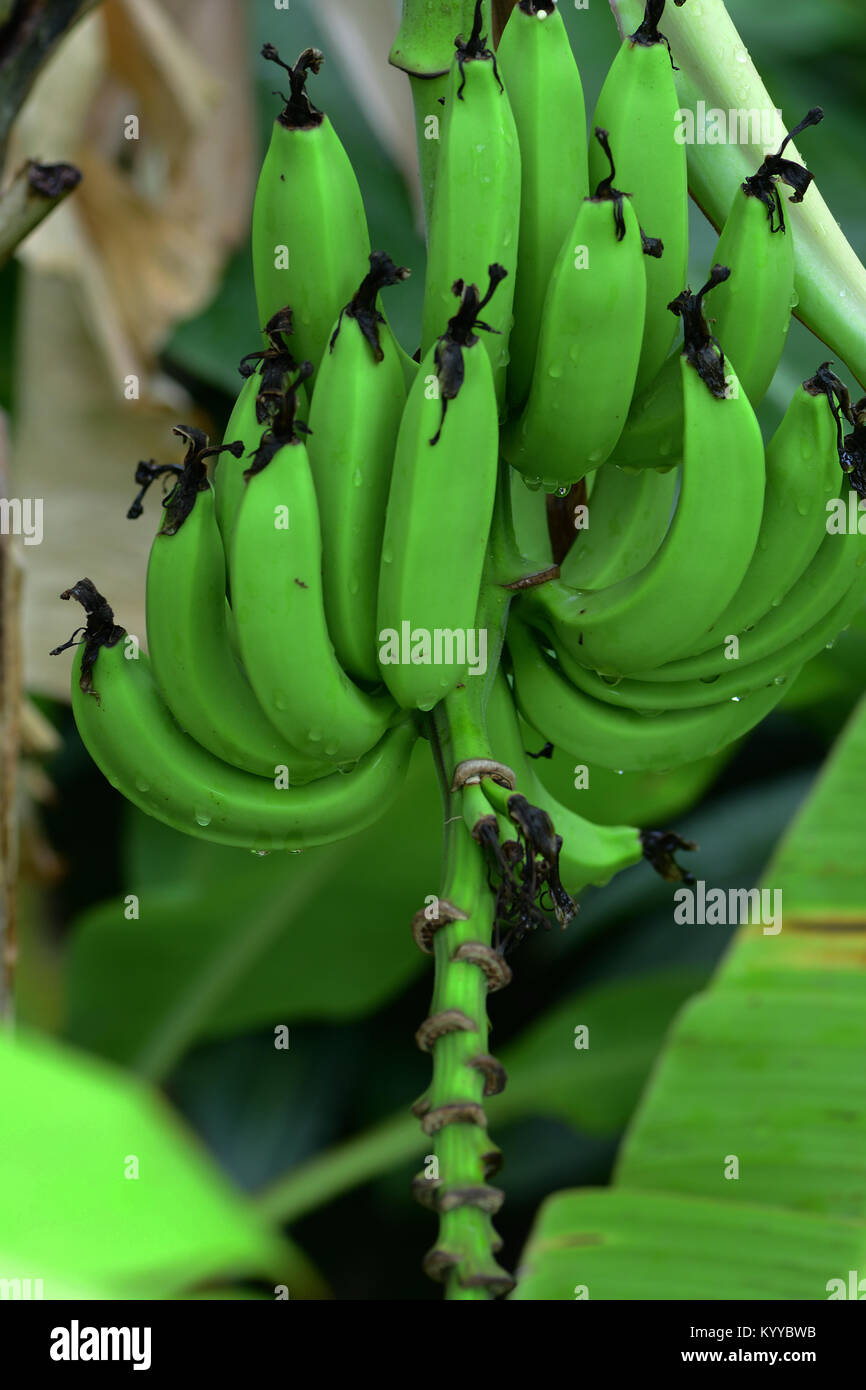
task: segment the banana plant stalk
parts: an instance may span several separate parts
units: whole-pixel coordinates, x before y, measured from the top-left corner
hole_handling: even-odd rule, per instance
[[[662,24],[679,70],[675,75],[682,108],[696,113],[700,99],[708,109],[747,115],[751,135],[770,116],[772,135],[768,143],[689,144],[687,148],[690,194],[718,230],[724,224],[736,187],[760,165],[768,150],[778,148],[787,131],[722,0],[702,0],[698,16],[690,0],[680,10],[668,4]],[[866,272],[816,186],[812,186],[802,205],[785,205],[794,229],[795,249],[796,316],[840,358],[866,390]],[[645,0],[609,0],[622,36],[635,32],[643,17]],[[793,145],[788,145],[788,158],[799,158]]]
[[[438,127],[442,114],[441,100],[444,96],[457,35],[471,33],[476,0],[438,0],[432,5],[429,0],[403,0],[401,24],[389,57],[390,63],[404,71],[409,77],[415,112],[422,194],[426,222],[429,226],[438,151]],[[491,0],[482,0],[488,32],[492,26]]]

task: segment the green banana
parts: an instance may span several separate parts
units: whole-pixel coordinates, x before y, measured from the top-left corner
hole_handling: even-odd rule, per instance
[[[160,695],[144,652],[129,660],[124,630],[114,624],[113,613],[88,580],[83,580],[60,597],[79,599],[89,611],[86,634],[73,663],[71,691],[73,711],[80,735],[92,758],[117,790],[146,814],[190,836],[262,851],[307,848],[340,839],[372,823],[387,810],[402,785],[415,732],[409,723],[393,730],[346,776],[336,772],[304,788],[280,788],[275,781],[246,773],[215,758],[179,728]]]
[[[273,779],[278,767],[288,767],[291,785],[301,785],[331,770],[328,766],[296,752],[267,720],[234,654],[228,624],[225,557],[214,511],[214,493],[207,480],[205,460],[211,452],[199,431],[177,430],[190,444],[184,471],[164,504],[166,519],[154,539],[148,564],[146,605],[148,647],[153,674],[161,694],[179,725],[208,752],[243,770]]]
[[[243,441],[245,455],[253,454],[260,444],[268,424],[268,419],[257,420],[257,397],[262,382],[259,370],[246,378],[240,390],[225,430],[224,442]],[[215,516],[223,544],[228,548],[236,514],[243,488],[243,467],[232,466],[229,459],[221,458],[215,466],[213,476]]]
[[[610,461],[623,469],[638,470],[663,468],[667,470],[680,466],[682,459],[683,423],[683,402],[681,376],[679,366],[680,350],[676,349],[667,357],[650,385],[633,399],[624,428]]]
[[[834,442],[834,421],[818,374],[799,387],[766,450],[766,484],[764,508],[757,544],[747,573],[728,607],[695,644],[695,653],[707,651],[753,627],[782,602],[806,570],[827,538],[827,504],[839,491],[839,468]]]
[[[338,321],[318,374],[309,421],[311,433],[307,447],[322,521],[324,602],[328,625],[338,661],[351,676],[373,682],[381,681],[377,663],[376,616],[379,559],[395,445],[406,397],[403,371],[393,335],[377,305],[380,290],[407,278],[409,271],[395,266],[385,253],[372,253],[369,272]]]
[[[504,400],[520,222],[520,156],[517,131],[508,98],[499,76],[496,58],[482,33],[483,3],[479,0],[469,41],[458,40],[446,95],[430,229],[422,322],[421,357],[427,358],[452,310],[452,287],[460,274],[466,284],[482,284],[491,263],[502,264],[509,276],[491,311],[491,335],[485,344],[493,367],[499,404]]]
[[[604,83],[591,124],[607,130],[617,156],[621,185],[630,193],[638,220],[663,243],[663,256],[646,262],[646,313],[635,390],[640,393],[654,380],[671,346],[674,333],[664,309],[686,282],[688,255],[688,195],[685,145],[677,139],[679,101],[673,77],[673,62],[666,40],[657,28],[665,7],[665,0],[648,0],[643,21],[636,31],[624,39]],[[591,185],[604,176],[604,157],[590,141],[589,174]]]
[[[512,514],[518,548],[523,554],[538,557],[539,568],[552,562],[552,547],[547,514],[547,495],[540,488],[535,490],[528,488],[521,474],[509,467],[508,476],[510,487]]]
[[[559,649],[558,658],[564,673],[577,689],[606,703],[648,714],[715,704],[725,699],[742,697],[769,685],[789,682],[789,672],[798,672],[804,664],[820,654],[854,618],[862,606],[866,588],[866,570],[861,568],[847,592],[818,622],[784,645],[752,661],[725,660],[725,671],[713,676],[675,680],[624,679],[612,684],[596,673],[581,666],[564,646]]]
[[[295,418],[296,400],[289,390],[251,466],[232,536],[229,566],[231,598],[243,663],[261,706],[275,727],[304,753],[336,764],[354,761],[380,741],[395,709],[388,696],[366,694],[351,682],[337,660],[330,639],[324,607],[319,509],[307,450]]]
[[[252,222],[253,271],[260,324],[266,324],[287,302],[293,306],[297,358],[319,364],[337,315],[355,290],[359,269],[369,257],[370,244],[363,202],[352,165],[329,119],[313,105],[304,87],[309,73],[318,73],[324,58],[320,51],[307,48],[292,68],[282,62],[274,46],[266,43],[261,54],[286,70],[291,88],[283,112],[277,117],[256,189]]]
[[[712,303],[713,333],[755,407],[763,398],[776,371],[785,346],[794,298],[793,271],[793,230],[784,223],[778,185],[780,179],[797,188],[796,201],[801,201],[813,177],[804,167],[781,158],[788,139],[807,126],[817,124],[824,114],[815,107],[783,144],[778,154],[767,156],[759,170],[739,187],[715,252],[714,263],[731,267],[730,279],[715,286]],[[669,355],[653,382],[637,393],[613,458],[618,465],[635,469],[680,463],[682,430],[682,400],[676,354]]]
[[[713,300],[714,332],[753,405],[757,407],[769,388],[786,344],[794,299],[794,258],[793,229],[785,223],[776,179],[786,144],[805,128],[819,123],[824,117],[820,108],[814,108],[788,135],[777,154],[768,157],[757,172],[738,189],[715,252],[714,263],[732,267],[731,279],[719,286]],[[801,200],[813,176],[800,166],[795,166],[801,173],[796,201]]]
[[[564,23],[555,0],[518,0],[507,22],[497,52],[499,67],[512,109],[518,133],[522,171],[519,242],[508,372],[508,394],[511,410],[520,410],[528,397],[537,350],[548,283],[565,238],[574,221],[574,211],[588,194],[588,173],[585,140],[586,115],[582,84]]]
[[[430,709],[465,677],[496,490],[498,459],[498,417],[492,369],[476,330],[485,327],[479,319],[507,271],[495,264],[489,268],[489,287],[483,299],[475,285],[454,284],[461,305],[433,350],[428,353],[408,397],[397,441],[382,547],[377,614],[382,675],[397,703],[404,708]],[[486,631],[477,633],[478,643],[486,642]],[[435,646],[437,639],[443,644],[437,661]]]
[[[425,223],[429,225],[436,177],[438,134],[438,114],[445,102],[456,29],[472,29],[476,0],[458,0],[454,3],[417,7],[413,0],[404,0],[400,26],[389,56],[390,63],[408,76],[414,108],[420,181]]]
[[[286,344],[286,336],[294,333],[294,317],[290,307],[285,306],[268,321],[263,331],[268,346],[263,350],[247,354],[241,361],[238,371],[245,378],[226,428],[224,443],[239,440],[244,445],[242,457],[253,457],[288,385],[290,376],[298,373],[299,365]],[[243,469],[222,456],[217,460],[212,479],[216,497],[216,516],[224,546],[228,552],[236,514],[243,492]],[[296,381],[295,389],[300,409],[306,405],[306,393],[301,379]]]
[[[580,662],[606,674],[630,674],[671,662],[688,651],[735,595],[753,558],[761,523],[764,492],[764,451],[759,425],[745,392],[740,392],[707,338],[701,311],[701,296],[683,295],[681,305],[686,331],[686,349],[680,365],[685,412],[681,491],[670,529],[654,557],[639,572],[599,590],[573,591],[557,580],[521,597],[521,602],[555,632],[557,644],[567,644]]]
[[[815,556],[786,596],[766,611],[764,617],[750,630],[736,634],[739,654],[736,664],[750,665],[774,654],[824,620],[829,612],[847,596],[866,562],[866,538],[855,530],[840,535],[833,533],[826,534]],[[637,673],[641,679],[662,681],[711,680],[732,668],[732,659],[727,655],[728,640],[720,638],[714,648],[653,669]],[[851,490],[845,482],[840,492],[839,501],[845,501]]]
[[[509,421],[502,432],[502,453],[528,479],[540,478],[544,486],[561,487],[575,482],[604,463],[614,449],[628,414],[640,352],[646,297],[643,243],[638,221],[624,193],[612,186],[615,170],[605,130],[597,129],[595,134],[610,163],[608,175],[598,183],[594,196],[585,200],[561,248],[548,287],[528,402],[520,416]]]
[[[560,854],[560,867],[569,892],[574,895],[590,884],[600,886],[606,884],[617,873],[642,859],[643,849],[638,830],[631,826],[603,826],[594,824],[558,801],[538,779],[524,749],[512,693],[501,669],[492,687],[486,711],[486,723],[490,744],[496,757],[516,773],[516,789],[532,803],[547,812],[563,842]],[[491,780],[487,778],[482,784],[484,793],[492,808],[500,815],[507,814],[508,793]]]
[[[574,589],[600,589],[629,577],[643,568],[653,557],[666,535],[671,518],[678,480],[677,472],[648,469],[631,476],[609,462],[591,476],[585,528],[577,531],[576,540],[559,568],[562,583]]]
[[[517,704],[523,716],[545,739],[573,754],[579,761],[627,771],[664,771],[704,758],[745,735],[772,710],[785,694],[786,685],[773,685],[739,699],[729,699],[707,708],[691,708],[647,716],[628,709],[618,709],[578,690],[553,666],[529,631],[518,621],[509,626],[508,646],[513,662]]]
[[[752,404],[757,407],[765,396],[783,354],[792,315],[794,283],[794,255],[792,230],[772,232],[765,209],[759,199],[739,189],[715,253],[714,262],[732,266],[731,279],[720,288],[713,301],[714,331]]]

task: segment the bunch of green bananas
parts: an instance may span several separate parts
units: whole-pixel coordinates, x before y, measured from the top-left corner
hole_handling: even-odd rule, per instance
[[[556,0],[517,0],[496,53],[488,45],[486,0],[475,0],[469,37],[457,36],[449,73],[425,116],[425,82],[413,82],[420,126],[435,118],[437,137],[420,348],[410,359],[390,329],[380,295],[410,273],[371,246],[359,184],[337,133],[306,90],[323,54],[308,48],[291,67],[267,44],[262,54],[285,69],[289,86],[259,177],[251,225],[255,291],[265,345],[242,359],[243,383],[220,449],[186,426],[184,465],[139,464],[141,492],[159,475],[173,478],[148,563],[146,657],[88,579],[68,589],[88,614],[72,674],[73,707],[84,743],[112,783],[141,809],[186,833],[258,851],[307,848],[352,833],[381,815],[399,790],[415,739],[429,737],[448,793],[459,797],[467,840],[446,861],[445,895],[417,938],[429,950],[434,930],[477,918],[484,885],[466,867],[471,837],[484,847],[513,945],[550,902],[562,922],[574,912],[573,895],[645,857],[674,879],[676,836],[592,823],[551,796],[528,753],[546,740],[587,768],[660,772],[710,755],[749,732],[778,702],[802,666],[851,621],[866,592],[866,542],[859,530],[859,489],[866,493],[866,401],[855,405],[826,362],[800,387],[766,449],[755,413],[782,357],[794,300],[793,228],[784,214],[781,183],[804,199],[812,176],[780,148],[738,189],[702,290],[687,288],[688,190],[671,51],[660,28],[665,0],[648,0],[643,24],[623,41],[600,95],[587,143],[582,81]],[[485,1031],[444,989],[421,1042]],[[450,960],[475,964],[501,985],[504,939],[493,920],[486,945],[466,936]],[[420,1108],[429,1134],[457,1120],[481,1124],[477,1098]],[[551,550],[552,519],[574,507],[569,541]],[[450,1205],[493,1211],[492,1188]],[[490,1078],[496,1070],[484,1051],[463,1059]],[[494,1289],[498,1275],[482,1262],[477,1280]],[[815,108],[792,134],[822,120]],[[430,1270],[453,1266],[440,1249]]]
[[[696,296],[683,287],[688,252],[685,147],[677,141],[673,59],[659,26],[665,2],[650,0],[642,26],[622,43],[599,99],[587,158],[582,84],[561,16],[553,3],[518,0],[495,55],[487,44],[481,0],[468,39],[458,38],[442,110],[419,353],[412,362],[389,329],[379,294],[409,274],[370,246],[361,193],[340,139],[306,89],[323,56],[310,48],[290,68],[269,45],[263,55],[285,68],[290,86],[259,176],[252,227],[256,298],[266,346],[243,359],[244,380],[212,478],[204,439],[187,430],[188,460],[177,476],[152,550],[147,587],[149,660],[97,629],[94,606],[72,684],[78,725],[95,758],[130,800],[185,832],[258,849],[318,844],[372,820],[396,792],[423,715],[465,682],[479,687],[477,736],[497,758],[516,751],[487,714],[491,683],[469,667],[503,663],[503,693],[521,712],[514,736],[531,740],[533,729],[586,764],[626,770],[667,769],[712,753],[747,732],[777,703],[796,672],[851,620],[866,582],[861,534],[828,530],[826,509],[850,490],[838,460],[834,412],[855,419],[841,383],[825,368],[799,390],[765,451],[755,414],[782,354],[793,302],[793,230],[784,217],[780,181],[804,198],[812,176],[778,150],[737,193],[706,284]],[[549,492],[565,493],[581,480],[589,495],[571,545],[551,569],[540,519]],[[495,631],[481,624],[484,592],[512,581]],[[621,863],[617,845],[587,866],[583,882],[600,882]],[[524,773],[560,825],[575,819]],[[516,537],[532,536],[538,583]],[[679,316],[685,341],[670,348]],[[795,131],[822,119],[815,109]],[[712,293],[712,330],[703,308]]]

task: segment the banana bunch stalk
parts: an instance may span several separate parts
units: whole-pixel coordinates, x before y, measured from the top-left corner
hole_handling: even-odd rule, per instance
[[[588,131],[579,71],[556,0],[517,0],[495,51],[486,0],[407,0],[393,60],[409,70],[415,89],[428,221],[424,305],[414,342],[397,342],[384,305],[410,272],[371,246],[361,192],[338,133],[307,91],[324,58],[310,47],[291,65],[269,44],[262,55],[288,75],[255,194],[251,235],[261,347],[239,344],[241,388],[220,447],[183,425],[183,462],[139,463],[133,517],[157,478],[165,487],[147,573],[147,654],[87,577],[61,595],[83,605],[86,622],[73,636],[72,700],[81,738],[111,783],[139,808],[181,832],[260,853],[322,846],[374,822],[398,795],[415,741],[425,740],[439,772],[445,806],[443,883],[411,925],[418,947],[435,958],[434,1000],[416,1042],[432,1059],[431,1085],[414,1107],[432,1149],[413,1190],[440,1222],[424,1267],[456,1299],[489,1299],[511,1288],[493,1223],[505,1191],[492,1182],[502,1157],[489,1136],[484,1104],[507,1080],[489,1045],[486,995],[509,984],[519,943],[574,916],[580,893],[645,860],[670,882],[689,877],[674,856],[690,846],[669,830],[592,824],[574,792],[566,805],[552,796],[532,759],[551,745],[587,768],[658,772],[704,759],[746,735],[778,704],[802,668],[855,617],[866,593],[866,542],[858,520],[866,488],[866,409],[825,361],[796,391],[778,431],[765,442],[755,412],[779,365],[792,311],[795,244],[781,189],[807,199],[812,175],[781,146],[737,189],[713,261],[696,293],[685,283],[688,251],[685,149],[676,139],[674,58],[664,33],[664,0],[648,0],[642,23],[618,48]],[[551,558],[553,502],[574,507],[575,531]],[[822,120],[815,107],[791,135]]]

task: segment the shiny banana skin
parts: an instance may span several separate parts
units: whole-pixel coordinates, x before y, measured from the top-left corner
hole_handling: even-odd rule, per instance
[[[500,407],[505,391],[519,237],[521,170],[518,134],[506,91],[500,81],[496,60],[480,31],[482,5],[478,3],[474,29],[468,43],[459,47],[451,68],[441,124],[436,182],[430,223],[421,340],[421,358],[426,358],[453,312],[452,287],[460,276],[466,284],[484,285],[490,264],[500,263],[509,274],[490,309],[487,321],[494,332],[485,337],[485,348],[491,359]]]
[[[534,370],[528,400],[522,413],[508,422],[502,433],[502,451],[509,463],[529,479],[539,478],[546,487],[569,486],[602,465],[615,448],[629,409],[640,352],[646,296],[645,258],[637,218],[628,200],[611,187],[612,172],[600,183],[594,196],[585,200],[560,250],[547,290]]]
[[[381,675],[400,707],[430,709],[467,676],[468,662],[454,662],[455,652],[442,652],[453,659],[438,665],[403,661],[402,633],[470,633],[474,628],[495,496],[498,466],[498,415],[493,373],[488,356],[474,330],[478,313],[487,309],[474,286],[461,286],[461,308],[449,324],[449,330],[425,357],[408,397],[399,429],[382,544],[377,616]],[[462,357],[462,377],[455,395],[449,376]],[[388,652],[389,633],[401,638],[399,652]],[[491,296],[503,267],[491,267]]]
[[[305,787],[279,789],[275,782],[231,767],[207,752],[179,728],[157,690],[147,657],[141,652],[136,660],[126,659],[123,639],[99,650],[93,673],[94,695],[80,689],[82,651],[77,652],[72,675],[72,704],[77,726],[87,750],[113,786],[144,813],[188,835],[218,843],[262,851],[306,849],[351,835],[378,819],[387,810],[402,786],[415,733],[410,724],[394,729],[348,774],[334,773]]]
[[[857,581],[866,560],[866,538],[856,531],[845,534],[826,533],[814,558],[786,596],[766,611],[764,617],[750,629],[738,635],[739,661],[749,665],[773,654],[821,622],[832,609],[843,600]],[[639,674],[642,679],[668,681],[711,679],[729,669],[732,662],[726,657],[727,640],[720,639],[714,648]],[[845,502],[850,490],[845,481],[838,496]]]
[[[326,348],[335,319],[356,288],[359,273],[370,253],[369,235],[361,193],[350,160],[328,117],[314,107],[305,90],[307,74],[318,72],[324,57],[318,50],[306,49],[293,69],[281,63],[272,45],[266,45],[262,55],[287,68],[290,86],[285,108],[275,121],[255,193],[252,223],[253,267],[259,322],[264,325],[283,305],[291,304],[295,315],[293,351],[298,360],[311,360],[317,367]]]
[[[229,550],[234,521],[244,488],[244,472],[258,448],[291,378],[295,377],[293,388],[300,409],[306,410],[307,398],[302,373],[298,376],[298,364],[286,343],[286,336],[294,333],[294,317],[290,306],[284,306],[265,326],[263,331],[267,348],[247,355],[240,364],[240,372],[245,378],[226,428],[223,446],[238,440],[243,445],[242,462],[224,454],[216,461],[212,479],[216,497],[216,516],[225,549]]]
[[[380,741],[395,711],[389,696],[366,694],[353,684],[337,660],[329,634],[324,604],[319,510],[308,453],[291,416],[283,423],[274,425],[249,474],[232,537],[229,569],[231,598],[244,667],[262,708],[275,727],[306,755],[336,764],[353,762]]]
[[[508,469],[509,475],[513,522],[522,554],[537,556],[539,568],[552,561],[552,546],[547,517],[547,495],[540,488],[534,489],[527,487],[524,479],[516,470]]]
[[[813,176],[802,166],[783,157],[788,142],[807,127],[821,123],[824,112],[816,106],[786,137],[777,153],[768,155],[758,170],[737,191],[716,250],[715,263],[733,267],[731,278],[719,287],[713,301],[716,335],[734,366],[740,383],[756,407],[766,394],[782,356],[790,324],[794,295],[794,244],[792,227],[786,222],[778,180],[796,189],[791,201],[802,202]]]
[[[729,699],[707,708],[691,708],[647,716],[628,709],[618,709],[576,689],[553,665],[529,630],[517,621],[509,628],[508,645],[513,662],[516,700],[524,719],[557,747],[567,749],[577,760],[623,771],[666,771],[708,756],[745,735],[768,714],[785,695],[787,685],[773,685],[737,700]]]
[[[288,766],[291,784],[299,785],[332,770],[326,765],[296,751],[266,718],[234,654],[228,627],[228,609],[225,597],[225,556],[215,517],[213,489],[208,485],[195,494],[193,506],[174,534],[156,533],[148,563],[146,599],[148,648],[154,677],[161,694],[178,724],[209,753],[245,771],[274,779],[277,767]]]
[[[641,860],[643,852],[638,830],[630,826],[599,826],[564,805],[547,790],[535,773],[524,749],[517,714],[508,682],[500,670],[492,688],[486,712],[486,724],[490,744],[496,757],[516,772],[516,790],[548,813],[563,842],[560,858],[560,868],[567,891],[574,895],[589,885],[603,886],[617,873]],[[487,778],[482,785],[484,793],[494,811],[501,815],[507,813],[508,793]]]
[[[715,252],[714,262],[731,268],[730,279],[715,285],[711,310],[714,335],[755,407],[763,399],[779,365],[786,342],[794,299],[794,230],[785,220],[777,181],[781,180],[796,188],[794,201],[801,201],[813,178],[806,168],[781,158],[789,135],[777,155],[768,155],[760,168],[738,188]],[[655,378],[643,391],[640,384],[614,457],[618,465],[635,469],[680,462],[682,404],[675,354],[669,355]],[[821,108],[814,108],[792,134],[823,119]]]
[[[746,577],[724,612],[695,645],[695,652],[706,651],[758,624],[770,611],[784,602],[827,538],[827,503],[839,494],[840,482],[834,420],[826,396],[813,380],[798,387],[786,413],[766,449],[766,485],[763,515],[757,543]]]
[[[685,412],[684,459],[679,499],[669,531],[653,559],[638,572],[603,589],[572,591],[556,580],[525,596],[526,607],[544,622],[581,663],[608,675],[627,675],[670,662],[687,652],[730,602],[743,580],[754,554],[761,523],[764,492],[764,449],[758,421],[744,391],[722,400],[716,397],[684,354],[681,365]]]
[[[337,659],[350,676],[375,683],[380,681],[376,615],[380,553],[394,452],[406,395],[403,370],[394,336],[375,305],[380,287],[406,277],[388,258],[379,256],[358,293],[336,324],[316,378],[307,447],[322,523],[323,581],[326,616]]]
[[[671,518],[677,486],[676,470],[664,472],[647,468],[638,474],[628,474],[609,462],[592,475],[586,528],[577,530],[574,544],[560,566],[560,576],[563,583],[574,589],[600,589],[632,576],[650,561],[665,538]]]
[[[780,362],[787,339],[794,300],[794,260],[793,227],[772,231],[766,208],[757,197],[751,196],[741,188],[737,192],[714,255],[714,263],[732,267],[731,279],[719,286],[713,297],[714,332],[752,404],[757,408],[768,390]]]
[[[682,461],[683,427],[683,398],[679,363],[680,353],[678,348],[665,359],[658,373],[650,385],[633,399],[624,428],[610,461],[623,469],[638,471],[647,469],[679,467]]]
[[[671,54],[657,27],[664,10],[664,0],[648,0],[644,21],[635,33],[624,38],[603,85],[591,125],[607,129],[616,158],[619,184],[630,193],[637,218],[646,232],[662,241],[664,249],[661,259],[646,259],[646,315],[635,391],[643,392],[657,375],[671,347],[675,331],[664,310],[686,281],[688,258],[688,195],[685,145],[676,140],[680,102],[676,91]],[[591,140],[589,155],[590,186],[604,175],[604,157]]]
[[[259,422],[256,415],[256,402],[261,380],[258,370],[244,381],[225,430],[224,443],[240,440],[244,446],[243,460],[239,461],[229,456],[222,456],[215,465],[213,475],[215,517],[224,546],[228,549],[236,515],[244,489],[243,473],[270,423],[266,420]]]
[[[828,610],[825,616],[799,636],[777,649],[750,662],[742,659],[724,659],[724,671],[709,677],[661,681],[625,679],[612,684],[580,665],[564,646],[559,649],[558,658],[564,672],[573,685],[586,694],[605,703],[650,714],[672,710],[709,706],[722,700],[739,698],[771,685],[790,684],[790,672],[797,673],[807,662],[820,654],[856,616],[866,596],[866,572],[862,568],[845,596]]]
[[[515,119],[520,147],[522,176],[519,244],[508,372],[508,397],[512,409],[521,409],[528,397],[536,356],[547,287],[564,240],[573,223],[575,211],[589,191],[585,136],[586,116],[582,84],[562,16],[553,0],[519,0],[510,15],[497,50],[498,64]]]

